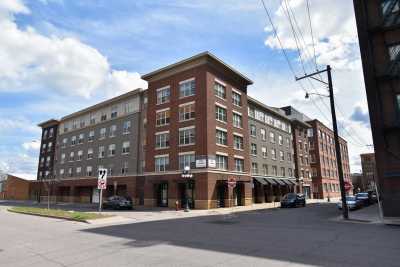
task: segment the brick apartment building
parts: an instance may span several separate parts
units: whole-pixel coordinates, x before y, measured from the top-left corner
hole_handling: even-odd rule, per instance
[[[312,183],[310,160],[310,150],[308,136],[308,131],[312,126],[306,122],[311,119],[291,106],[287,106],[281,108],[285,113],[291,120],[293,136],[294,164],[295,162],[295,175],[297,183],[296,190],[306,195],[307,198],[313,198]]]
[[[400,130],[400,77],[399,73],[400,51],[400,5],[398,0],[353,0],[354,4],[364,75],[374,146],[377,170],[377,180],[382,206],[384,220],[390,222],[400,221],[400,144],[399,140]]]
[[[374,190],[375,190],[375,182],[377,178],[377,172],[375,158],[375,153],[366,153],[360,155],[361,161],[362,173],[362,177],[361,181],[362,189],[363,191]]]
[[[294,159],[294,144],[305,142],[305,130],[292,132],[293,120],[281,109],[270,107],[247,96],[247,87],[252,81],[210,53],[205,52],[142,76],[148,83],[148,90],[137,89],[66,116],[58,120],[51,120],[38,125],[43,128],[42,143],[39,162],[50,156],[49,164],[38,167],[38,180],[54,179],[54,193],[59,201],[72,202],[97,202],[99,198],[97,187],[97,172],[99,168],[108,168],[108,185],[104,197],[115,195],[130,195],[137,205],[168,207],[175,207],[176,203],[182,206],[187,197],[192,208],[205,209],[235,205],[248,205],[254,202],[264,202],[279,201],[284,193],[296,191],[303,192],[302,185],[306,187],[312,182],[308,180],[307,144],[302,146],[304,157],[302,163]],[[182,171],[187,165],[193,178],[181,178]],[[227,181],[233,177],[237,183],[234,189],[228,186]],[[303,183],[296,183],[296,177],[303,177]],[[54,132],[50,138],[50,128]],[[49,142],[53,143],[49,152]],[[309,126],[303,121],[304,128]],[[311,193],[311,189],[304,190]]]
[[[309,131],[309,139],[310,161],[312,181],[312,190],[314,198],[336,198],[340,197],[340,189],[337,164],[333,131],[316,119],[306,122],[313,127]],[[343,138],[339,137],[339,141],[341,153],[344,178],[345,181],[351,182],[349,159],[347,146],[347,142]]]

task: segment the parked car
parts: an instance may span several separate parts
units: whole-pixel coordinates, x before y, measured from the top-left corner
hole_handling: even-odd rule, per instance
[[[116,196],[111,196],[113,197],[109,197],[106,201],[103,202],[103,208],[106,209],[133,209],[133,205],[132,200],[130,197]]]
[[[361,201],[363,206],[370,206],[368,205],[372,204],[372,199],[370,195],[366,192],[361,192],[356,194],[356,198]]]
[[[288,192],[281,200],[281,208],[292,207],[296,207],[300,206],[304,207],[306,206],[306,202],[305,197],[303,194],[289,193]]]
[[[357,197],[355,196],[346,196],[346,200],[347,206],[349,210],[355,210],[361,208],[363,204],[362,205],[362,200],[357,199]],[[341,200],[337,203],[337,207],[340,209],[342,209],[342,200]]]

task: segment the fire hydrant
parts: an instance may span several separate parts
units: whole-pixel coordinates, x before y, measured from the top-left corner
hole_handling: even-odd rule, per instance
[[[176,211],[180,210],[179,209],[179,201],[177,200],[175,201]]]

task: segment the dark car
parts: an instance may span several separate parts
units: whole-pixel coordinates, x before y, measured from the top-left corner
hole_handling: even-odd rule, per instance
[[[304,207],[306,206],[306,202],[305,197],[303,194],[289,193],[288,192],[281,200],[281,208],[297,207],[300,206]]]
[[[133,205],[132,200],[130,197],[116,196],[111,196],[113,197],[109,197],[106,201],[103,202],[103,208],[106,209],[133,209]]]
[[[363,206],[367,206],[371,204],[372,204],[372,198],[371,198],[369,193],[365,192],[361,192],[356,194],[356,198],[360,201],[361,201],[361,202]]]

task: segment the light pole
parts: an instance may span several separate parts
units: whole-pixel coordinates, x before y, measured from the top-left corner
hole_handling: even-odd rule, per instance
[[[185,187],[185,207],[184,211],[187,212],[189,212],[190,211],[189,206],[189,198],[188,194],[189,186],[189,179],[193,177],[193,174],[190,173],[190,166],[185,166],[183,172],[181,176],[183,179],[184,177],[186,181],[185,182],[186,186]]]
[[[331,69],[330,65],[327,65],[326,69],[310,74],[297,78],[296,76],[296,81],[306,78],[311,78],[320,82],[328,86],[329,91],[329,95],[322,95],[316,93],[313,95],[320,95],[320,96],[329,97],[330,101],[331,110],[335,144],[336,153],[336,157],[338,169],[340,187],[342,202],[342,206],[343,218],[347,220],[348,218],[348,209],[346,199],[346,195],[344,182],[344,178],[342,164],[342,160],[340,148],[339,138],[337,126],[336,111],[335,112],[334,98],[333,87],[331,73]],[[327,72],[328,79],[328,83],[325,82],[319,79],[314,77],[314,76],[323,72]],[[313,94],[306,93],[306,98]]]

